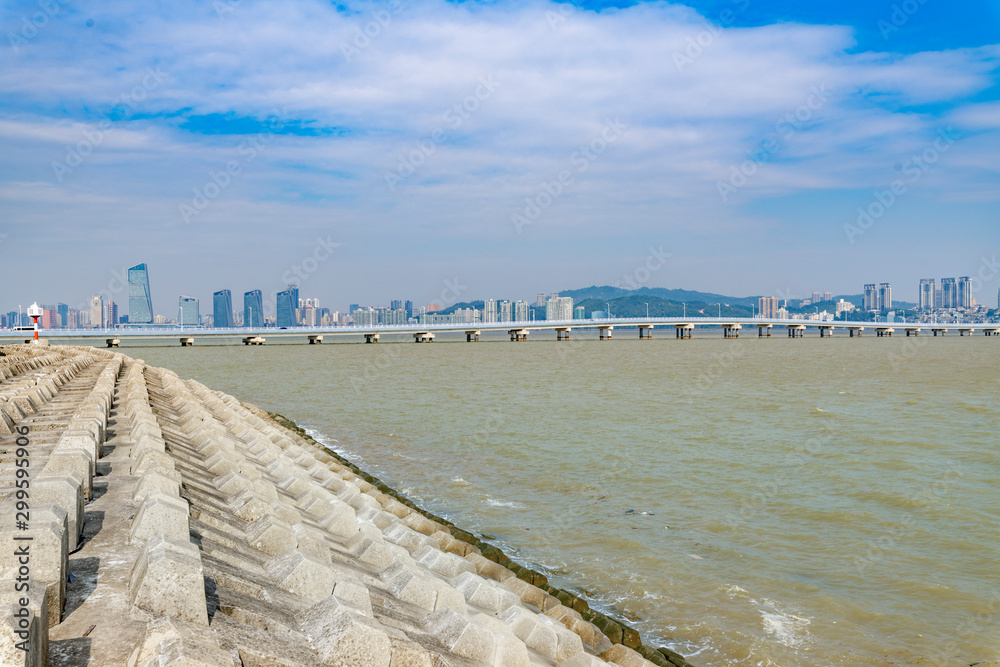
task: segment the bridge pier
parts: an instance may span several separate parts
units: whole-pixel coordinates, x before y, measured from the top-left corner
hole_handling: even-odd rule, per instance
[[[894,329],[889,327],[880,327],[876,329],[876,335],[879,337],[890,337],[893,335]]]
[[[732,339],[739,338],[739,333],[741,329],[741,325],[737,323],[728,323],[722,325],[723,329],[724,338],[728,339]]]
[[[571,328],[567,327],[556,327],[557,341],[565,340],[569,340]]]
[[[803,338],[806,326],[797,324],[795,325],[787,325],[787,329],[788,337],[793,338]]]
[[[680,339],[690,339],[695,325],[691,323],[680,323],[675,325],[675,338]]]
[[[915,336],[919,336],[920,332],[921,332],[921,328],[915,327],[907,327],[905,330],[906,337]]]
[[[599,327],[599,340],[609,340],[612,338],[612,334],[613,326],[607,325]]]
[[[973,328],[960,328],[959,330],[960,336],[970,335],[974,332]]]
[[[652,325],[638,325],[639,340],[647,339],[651,339],[653,327]]]
[[[106,344],[107,348],[118,348],[120,344],[120,340],[117,338],[106,338]]]
[[[378,343],[380,338],[380,333],[365,333],[365,343],[368,344]]]
[[[251,345],[260,346],[265,343],[265,338],[258,336],[249,336],[242,339],[244,345],[248,346]]]
[[[854,326],[850,326],[849,329],[849,337],[855,337],[855,335],[858,337],[862,337],[862,333],[865,327]]]
[[[1000,335],[1000,329],[984,329],[984,335],[989,336],[995,336]]]
[[[933,328],[932,331],[934,337],[937,337],[939,335],[939,331],[941,336],[944,336],[947,330],[942,328]]]
[[[431,332],[419,332],[413,334],[414,342],[419,343],[432,343],[435,337],[435,334]]]
[[[470,330],[465,332],[467,337],[467,342],[478,342],[481,332],[478,330]]]
[[[308,336],[308,341],[310,345],[315,344],[323,344],[323,335],[317,334],[313,334]]]
[[[818,326],[819,332],[821,338],[833,337],[833,332],[834,326]]]
[[[771,324],[757,324],[758,332],[758,337],[771,337],[771,328],[774,326]]]
[[[180,337],[180,343],[182,347],[186,347],[193,346],[194,342],[194,337]]]
[[[510,339],[513,342],[522,342],[526,341],[528,336],[529,330],[527,329],[514,329],[510,330],[509,329]]]

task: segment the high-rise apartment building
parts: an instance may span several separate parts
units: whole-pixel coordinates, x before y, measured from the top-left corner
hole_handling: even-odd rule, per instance
[[[200,326],[200,307],[198,299],[190,296],[180,296],[178,303],[178,321],[181,326]]]
[[[92,327],[99,328],[105,328],[105,315],[103,298],[99,295],[92,296],[90,303],[90,322]]]
[[[518,300],[513,304],[514,316],[514,321],[521,322],[528,321],[528,303],[522,300]]]
[[[957,285],[957,308],[969,309],[972,308],[973,299],[972,294],[972,285],[971,280],[968,276],[958,278]]]
[[[488,323],[494,323],[499,321],[498,316],[498,305],[496,300],[491,299],[484,301],[483,322]]]
[[[410,300],[406,300],[404,303],[404,311],[405,309],[407,319],[412,318],[413,316],[413,302]]]
[[[151,301],[151,294],[147,266],[142,263],[128,269],[129,324],[150,324],[153,320],[153,309]]]
[[[276,326],[280,327],[294,327],[297,323],[296,318],[297,290],[290,289],[277,293],[276,298]]]
[[[552,294],[546,303],[546,320],[555,321],[571,320],[573,317],[573,299],[570,297],[561,297]]]
[[[878,299],[878,292],[876,284],[864,284],[864,300],[863,304],[864,310],[869,312],[876,311],[880,311],[881,309]]]
[[[252,290],[244,293],[243,326],[251,328],[262,328],[264,323],[263,304],[262,294],[261,290]]]
[[[498,308],[498,322],[509,322],[513,321],[513,305],[511,301],[507,300],[499,301]]]
[[[958,286],[955,278],[942,278],[941,282],[942,294],[942,301],[939,307],[946,309],[954,309],[958,307]]]
[[[118,323],[118,305],[113,301],[108,301],[105,308],[104,323],[107,328],[114,328]]]
[[[887,311],[892,310],[892,291],[890,283],[879,284],[878,291],[879,311]]]
[[[777,311],[780,306],[778,297],[760,297],[758,301],[759,315],[763,318],[777,318]]]
[[[535,305],[538,307],[544,307],[546,304],[546,297],[544,293],[538,293],[536,296],[536,301]]]
[[[811,295],[811,303],[815,304],[820,303],[823,299],[823,293],[815,291]]]
[[[935,306],[935,279],[921,279],[919,285],[918,306],[920,310],[932,310]]]
[[[232,301],[232,295],[230,289],[224,289],[213,293],[213,326],[219,328],[230,328],[234,327]]]
[[[390,309],[394,310],[401,309],[403,308],[403,304],[402,300],[391,300],[390,305]]]

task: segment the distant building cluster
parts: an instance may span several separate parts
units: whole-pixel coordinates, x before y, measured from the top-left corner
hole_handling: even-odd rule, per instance
[[[933,278],[921,279],[919,285],[919,310],[970,310],[976,306],[976,301],[973,296],[972,281],[968,276],[957,278],[942,278],[940,285],[936,285]]]

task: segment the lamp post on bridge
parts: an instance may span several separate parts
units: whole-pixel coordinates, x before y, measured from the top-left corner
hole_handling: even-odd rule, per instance
[[[646,308],[646,313],[647,321],[649,318],[649,303],[647,302],[645,302]]]

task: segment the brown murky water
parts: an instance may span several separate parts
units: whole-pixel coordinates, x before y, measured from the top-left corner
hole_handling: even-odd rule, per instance
[[[592,340],[584,334],[570,343],[546,340],[437,343],[289,345],[125,349],[128,353],[286,415],[424,506],[466,528],[484,533],[512,555],[549,572],[556,586],[579,586],[598,605],[611,605],[632,619],[648,638],[668,638],[697,664],[764,666],[923,664],[958,665],[1000,659],[1000,461],[998,454],[1000,338],[739,339]]]

